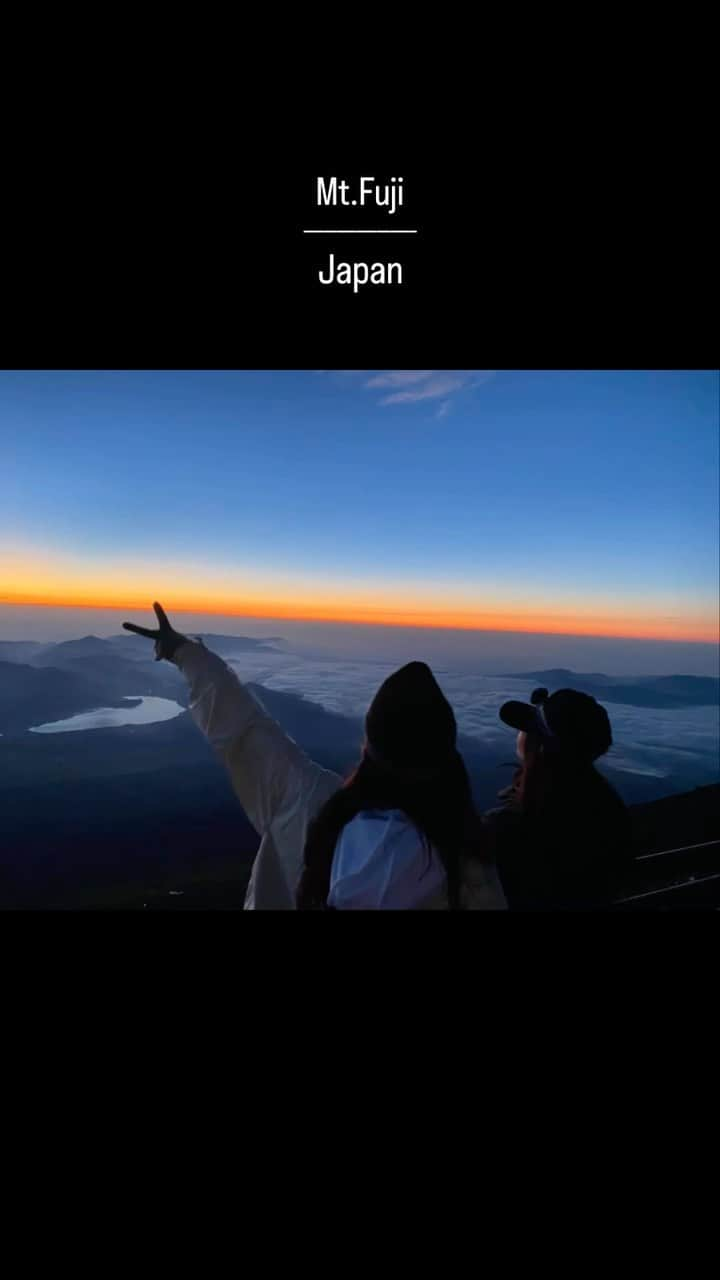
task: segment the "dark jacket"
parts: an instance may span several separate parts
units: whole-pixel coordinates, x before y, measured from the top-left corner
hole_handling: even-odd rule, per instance
[[[510,910],[583,910],[608,908],[617,896],[630,855],[629,825],[627,811],[622,800],[602,775],[592,767],[569,775],[561,786],[558,782],[545,798],[541,809],[531,815],[523,814],[512,795],[505,805],[483,814],[483,821],[492,840],[500,878]]]

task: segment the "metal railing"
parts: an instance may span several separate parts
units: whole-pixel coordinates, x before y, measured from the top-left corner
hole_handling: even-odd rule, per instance
[[[630,893],[626,893],[615,901],[615,906],[648,903],[652,900],[656,900],[656,905],[661,906],[664,900],[680,899],[689,901],[693,899],[704,899],[708,895],[708,906],[716,905],[720,908],[720,869],[716,870],[712,866],[699,868],[694,873],[676,874],[670,883],[656,885]],[[720,838],[637,856],[634,860],[636,867],[679,854],[688,854],[701,850],[717,850],[720,854]],[[662,864],[653,867],[654,871],[662,871]],[[717,888],[708,888],[715,884]],[[708,856],[704,852],[703,859]]]
[[[651,853],[637,856],[636,861],[640,862],[648,859],[666,856],[673,854],[685,852],[703,848],[710,848],[714,846],[720,847],[720,840],[711,840],[711,841],[699,843]]]

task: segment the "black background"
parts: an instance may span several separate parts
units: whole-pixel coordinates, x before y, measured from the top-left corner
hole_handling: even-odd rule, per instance
[[[622,153],[585,146],[551,152],[528,133],[495,151],[487,143],[417,165],[397,148],[392,155],[306,154],[273,148],[258,155],[241,146],[231,155],[203,141],[181,146],[159,139],[138,147],[54,148],[50,137],[33,154],[32,172],[10,186],[6,210],[3,364],[7,367],[692,367],[714,365],[707,314],[711,281],[709,166],[691,140],[635,151],[630,137]],[[326,239],[301,235],[303,226],[346,225],[362,216],[358,209],[317,210],[316,176],[404,178],[405,203],[401,213],[365,210],[366,221],[418,227],[418,236]],[[400,259],[404,265],[403,286],[319,287],[316,271],[331,249],[349,259]]]

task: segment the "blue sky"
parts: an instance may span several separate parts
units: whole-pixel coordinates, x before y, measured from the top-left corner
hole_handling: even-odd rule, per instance
[[[437,619],[519,617],[531,625],[578,616],[580,628],[618,634],[626,615],[628,633],[707,639],[718,609],[718,374],[714,371],[397,371],[4,372],[0,374],[0,441],[4,473],[0,527],[11,571],[0,587],[2,601],[62,603],[124,601],[134,580],[140,593],[151,576],[160,595],[164,576],[177,606],[204,600],[251,614],[267,603],[270,616],[329,608],[352,619],[372,608]]]

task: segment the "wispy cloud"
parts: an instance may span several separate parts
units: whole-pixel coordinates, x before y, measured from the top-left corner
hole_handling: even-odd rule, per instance
[[[383,405],[411,403],[445,397],[450,393],[458,391],[465,386],[467,380],[460,375],[441,375],[433,376],[414,386],[403,390],[396,391],[382,398],[379,403]]]
[[[433,376],[434,370],[397,370],[383,372],[371,377],[364,385],[369,388],[394,387],[405,387],[420,383]]]
[[[376,402],[382,406],[403,405],[435,400],[443,400],[435,416],[439,418],[446,416],[450,409],[453,398],[472,390],[493,378],[495,370],[417,370],[365,370],[339,370],[334,372],[344,377],[355,377],[368,392],[385,392]]]
[[[443,417],[450,411],[450,398],[479,386],[494,376],[494,371],[488,370],[393,370],[375,372],[362,383],[368,391],[383,390],[387,392],[378,402],[381,406],[402,405],[434,400],[444,401],[436,416]]]

